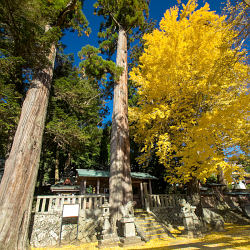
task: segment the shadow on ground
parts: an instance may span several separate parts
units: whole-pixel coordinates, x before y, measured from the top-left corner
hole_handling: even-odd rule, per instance
[[[174,240],[166,240],[164,245],[164,239],[161,243],[154,241],[147,243],[142,249],[155,249],[159,250],[164,249],[208,249],[239,249],[243,250],[246,249],[250,249],[250,225],[227,225],[225,232],[215,232],[208,235],[203,238],[199,239],[195,239],[177,238]],[[132,248],[131,246],[130,250],[134,250],[139,248]]]

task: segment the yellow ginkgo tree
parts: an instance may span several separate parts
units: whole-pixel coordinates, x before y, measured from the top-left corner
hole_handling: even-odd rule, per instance
[[[133,69],[130,76],[137,86],[139,98],[137,107],[130,108],[129,115],[132,132],[136,141],[143,145],[142,152],[138,159],[141,164],[145,164],[154,152],[158,157],[160,163],[165,165],[167,172],[167,180],[172,183],[187,183],[194,179],[204,182],[209,176],[222,170],[229,181],[231,174],[237,168],[228,159],[238,148],[238,152],[247,153],[248,131],[248,121],[247,116],[249,97],[247,86],[248,66],[246,62],[246,52],[233,44],[239,33],[230,23],[226,22],[226,16],[220,16],[210,10],[207,3],[202,7],[198,9],[196,1],[189,1],[186,5],[182,5],[182,9],[174,7],[167,11],[160,23],[160,28],[144,36],[146,43],[145,51],[141,57],[139,66]]]

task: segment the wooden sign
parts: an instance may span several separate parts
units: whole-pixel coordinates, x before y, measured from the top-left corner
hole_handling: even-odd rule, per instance
[[[74,221],[76,220],[77,226],[77,231],[76,240],[78,237],[78,231],[79,215],[79,211],[80,205],[78,204],[64,204],[63,207],[62,215],[61,220],[60,234],[59,239],[59,245],[61,244],[62,226],[64,221],[75,223]]]
[[[68,217],[78,217],[79,215],[79,204],[64,204],[63,208],[63,212],[62,216],[63,218]]]

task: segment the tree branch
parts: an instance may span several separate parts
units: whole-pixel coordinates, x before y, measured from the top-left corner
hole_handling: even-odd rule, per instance
[[[70,0],[70,1],[67,5],[60,13],[58,18],[57,25],[58,26],[60,27],[64,21],[67,14],[73,10],[76,4],[77,0]]]

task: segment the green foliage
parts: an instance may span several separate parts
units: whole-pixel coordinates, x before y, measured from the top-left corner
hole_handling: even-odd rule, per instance
[[[140,56],[142,55],[145,48],[145,45],[146,41],[143,37],[145,34],[152,33],[156,26],[156,20],[149,19],[151,20],[146,19],[144,23],[141,25],[140,26],[138,30],[133,33],[131,40],[134,41],[138,41],[130,50],[130,57],[129,68],[130,70],[134,67],[138,66]]]
[[[92,87],[88,81],[78,78],[77,74],[57,79],[54,85],[54,96],[52,97],[50,109],[51,107],[53,110],[50,119],[46,127],[46,132],[54,135],[54,141],[62,147],[70,146],[71,150],[81,150],[81,144],[86,143],[91,138],[91,134],[98,128],[95,128],[99,121],[98,114],[100,102],[99,97],[98,99],[99,94],[98,90]],[[94,126],[90,126],[95,120]]]
[[[57,63],[57,67],[60,67],[60,72],[57,68],[53,88],[53,92],[50,104],[49,121],[46,127],[48,133],[52,133],[58,138],[53,140],[60,144],[70,145],[70,148],[79,149],[79,145],[87,141],[91,136],[91,130],[97,131],[96,125],[100,122],[99,113],[101,103],[100,96],[100,92],[97,84],[94,84],[93,81],[89,81],[86,77],[79,77],[79,73],[77,69],[73,67],[73,63],[72,58],[65,58],[65,56],[59,53],[58,57],[63,65]]]
[[[12,91],[16,87],[12,84],[4,84],[0,82],[0,159],[4,159],[8,151],[10,146],[9,141],[11,136],[13,136],[18,120],[18,116],[20,112],[20,94],[16,91]]]
[[[1,60],[7,59],[9,63],[3,62],[6,67],[12,67],[8,72],[12,72],[11,79],[13,83],[17,85],[19,92],[25,92],[25,81],[26,83],[31,79],[30,74],[32,75],[36,70],[44,67],[48,62],[46,56],[50,49],[51,43],[57,43],[62,34],[63,29],[77,30],[81,34],[85,31],[88,35],[89,31],[87,27],[88,23],[82,12],[82,5],[80,1],[58,0],[54,1],[40,0],[15,0],[11,1],[7,0],[0,1],[0,48]]]
[[[137,67],[139,64],[139,59],[141,55],[142,55],[145,48],[145,42],[147,42],[143,38],[144,35],[150,33],[154,30],[156,23],[156,22],[151,19],[150,20],[146,20],[132,36],[131,39],[133,41],[139,41],[130,49],[130,53],[128,67],[129,71],[131,71],[133,67]],[[137,89],[131,79],[129,79],[128,84],[128,102],[130,107],[136,106],[138,101],[138,98]]]
[[[109,170],[110,158],[110,149],[111,131],[111,123],[107,123],[109,124],[106,124],[102,131],[102,135],[100,145],[99,163],[99,168],[105,170]]]
[[[98,15],[102,15],[109,23],[111,18],[112,20],[112,26],[121,26],[124,30],[128,30],[144,23],[144,13],[148,14],[148,1],[144,0],[99,0],[95,3],[94,7],[96,8],[96,12]]]
[[[30,70],[37,67],[43,62],[44,54],[41,49],[44,45],[40,41],[43,31],[39,23],[39,18],[36,18],[36,14],[38,14],[38,10],[34,4],[30,1],[17,0],[11,1],[4,0],[0,2],[0,34],[1,70],[1,84],[10,82],[16,85],[17,90],[21,93],[23,93],[24,85],[24,80],[28,81],[28,79],[24,77],[27,70]]]
[[[83,47],[81,51],[77,55],[83,60],[79,65],[82,71],[82,74],[88,76],[88,78],[96,79],[97,80],[101,80],[103,77],[105,81],[106,79],[106,74],[111,74],[111,75],[115,80],[118,79],[122,72],[122,68],[121,67],[117,67],[115,63],[112,61],[104,60],[101,56],[97,55],[101,52],[99,49],[89,45],[88,45],[84,47]]]
[[[105,94],[103,87],[108,74],[120,74],[121,69],[117,68],[113,62],[104,60],[98,54],[99,50],[91,46],[86,46],[78,53],[82,60],[80,64],[80,70],[73,66],[73,59],[72,55],[65,55],[59,50],[56,59],[54,77],[48,111],[45,133],[43,141],[43,154],[39,174],[39,184],[54,183],[56,163],[60,170],[60,177],[73,173],[75,168],[97,168],[106,169],[109,162],[109,139],[110,127],[107,127],[102,130],[100,127],[102,120],[104,101],[103,99]]]
[[[215,175],[211,175],[211,176],[207,178],[206,182],[207,184],[212,183],[217,183],[217,176]]]
[[[116,44],[118,36],[117,32],[121,29],[125,30],[127,34],[132,34],[132,29],[137,27],[143,25],[145,18],[148,14],[148,0],[120,0],[116,1],[112,0],[98,0],[94,5],[96,14],[104,17],[105,21],[101,24],[99,36],[102,41],[100,45],[101,50],[107,54],[110,58],[115,53],[116,49]]]
[[[65,29],[76,30],[80,35],[84,32],[89,35],[88,23],[82,11],[82,2],[75,0],[56,0],[52,1],[48,0],[4,0],[0,2],[0,116],[0,139],[1,137],[0,145],[2,158],[10,148],[11,142],[17,123],[21,108],[22,101],[30,85],[30,83],[36,71],[47,66],[47,55],[50,49],[52,43],[57,43]]]

